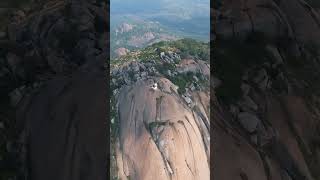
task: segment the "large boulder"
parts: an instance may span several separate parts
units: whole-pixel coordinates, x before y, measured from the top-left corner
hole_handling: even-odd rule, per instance
[[[118,102],[119,129],[120,129],[117,146],[116,157],[118,167],[118,176],[122,179],[129,179],[144,180],[153,179],[157,180],[174,179],[199,179],[210,180],[209,161],[209,144],[205,143],[204,139],[209,139],[209,128],[203,125],[209,122],[206,116],[200,116],[199,113],[204,111],[204,109],[196,112],[189,108],[180,96],[176,92],[172,90],[173,85],[168,79],[162,78],[150,78],[146,80],[139,81],[132,85],[123,87],[119,95]],[[155,83],[158,83],[160,87],[154,90],[150,87]],[[199,97],[206,97],[202,95]]]
[[[119,57],[126,55],[129,51],[130,52],[128,49],[121,47],[123,48],[119,48],[115,50],[116,55]]]

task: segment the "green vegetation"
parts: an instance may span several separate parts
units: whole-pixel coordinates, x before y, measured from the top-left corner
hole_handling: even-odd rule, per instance
[[[160,72],[158,73],[164,74],[162,75],[167,75],[169,69],[172,73],[174,71],[176,67],[175,66],[174,64],[166,63],[162,63],[160,64],[161,63],[157,64],[155,68]]]
[[[118,58],[111,59],[111,65],[123,64],[125,62],[136,60],[141,61],[156,60],[160,60],[159,54],[155,51],[156,48],[160,52],[166,52],[171,51],[180,54],[181,58],[185,58],[189,56],[189,55],[194,57],[199,58],[205,61],[209,61],[210,59],[210,48],[209,43],[206,43],[198,41],[191,39],[179,39],[181,40],[171,41],[163,41],[159,42],[140,50],[138,50],[131,52],[124,56],[122,56]]]
[[[189,55],[193,56],[198,57],[203,60],[208,61],[210,60],[210,55],[209,57],[210,52],[209,43],[202,43],[192,39],[184,39],[180,40],[173,42],[173,46],[177,47],[181,52],[182,56],[186,56]]]
[[[174,41],[165,41],[153,44],[152,47],[158,48],[161,50],[165,50],[169,48],[177,49],[181,52],[180,53],[181,58],[185,58],[189,56],[189,55],[194,57],[199,58],[205,61],[209,61],[210,59],[210,44],[194,40],[195,39],[184,38],[186,39],[182,39]]]
[[[111,67],[123,64],[134,60],[139,61],[146,61],[155,60],[156,63],[155,66],[159,73],[170,79],[173,83],[179,87],[178,91],[181,94],[185,92],[185,88],[196,80],[192,76],[196,76],[199,80],[198,84],[205,86],[209,86],[208,80],[203,78],[203,76],[199,73],[193,74],[195,73],[178,74],[174,76],[170,76],[168,72],[170,69],[171,73],[176,71],[176,64],[177,62],[173,63],[169,63],[161,61],[159,56],[160,52],[166,52],[170,51],[178,54],[187,56],[192,56],[192,58],[199,58],[206,61],[209,61],[209,43],[205,43],[201,42],[191,39],[180,39],[182,40],[170,41],[164,41],[156,43],[141,50],[137,50],[119,58],[111,60]]]
[[[189,72],[184,74],[184,73],[176,75],[177,76],[168,77],[171,82],[179,87],[178,89],[178,93],[181,94],[185,93],[185,88],[188,87],[189,84],[194,82],[193,74],[194,76],[194,74],[190,72]]]
[[[198,73],[195,74],[195,75],[198,79],[200,81],[197,83],[203,87],[209,87],[210,86],[210,82],[204,77],[203,76],[202,74],[198,72]]]

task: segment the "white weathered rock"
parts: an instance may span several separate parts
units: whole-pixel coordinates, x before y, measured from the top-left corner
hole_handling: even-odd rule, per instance
[[[196,89],[194,85],[195,84],[191,84],[190,89],[192,91],[194,91]]]
[[[168,76],[172,76],[172,74],[170,70],[167,71]]]
[[[120,92],[118,91],[120,90],[116,89],[114,90],[113,91],[113,95],[115,96]]]
[[[165,57],[165,52],[161,52],[160,55],[160,57],[161,59]]]
[[[192,102],[191,98],[187,96],[183,95],[183,97],[187,104],[191,104]]]
[[[195,76],[192,77],[194,78],[197,83],[199,80],[196,76]]]

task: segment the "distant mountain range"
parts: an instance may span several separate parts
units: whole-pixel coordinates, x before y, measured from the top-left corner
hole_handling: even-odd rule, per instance
[[[126,16],[119,18],[114,18],[113,20],[115,23],[111,27],[111,56],[118,56],[119,54],[117,52],[119,48],[124,49],[131,50],[144,47],[148,45],[152,44],[156,42],[163,41],[174,40],[179,37],[172,33],[163,26],[158,22],[154,21],[146,21],[133,16]]]
[[[145,47],[157,42],[175,40],[183,38],[190,38],[202,41],[208,42],[210,35],[210,14],[209,1],[200,0],[194,1],[187,0],[182,2],[180,0],[172,2],[165,0],[161,0],[156,2],[152,2],[144,0],[125,0],[121,1],[117,0],[111,0],[110,11],[110,24],[111,30],[110,34],[111,40],[111,57],[116,57],[129,51]]]
[[[199,24],[195,23],[196,20],[192,21],[179,21],[175,24],[174,20],[169,20],[165,18],[155,18],[151,20],[147,19],[148,20],[132,15],[127,15],[123,16],[118,16],[112,17],[111,22],[111,30],[110,34],[111,40],[111,57],[117,56],[116,52],[118,48],[124,48],[128,50],[132,50],[145,47],[154,43],[162,41],[168,41],[175,40],[183,38],[191,38],[207,42],[209,41],[209,28],[205,28],[206,24],[202,18],[198,20]]]

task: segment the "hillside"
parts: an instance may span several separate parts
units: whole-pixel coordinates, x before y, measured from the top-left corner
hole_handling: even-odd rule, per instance
[[[170,42],[160,42],[139,50],[117,59],[111,60],[111,116],[111,179],[157,179],[161,180],[175,178],[192,179],[209,179],[210,147],[209,122],[209,99],[210,95],[209,82],[210,71],[209,56],[209,44],[189,39],[184,39]],[[148,169],[142,168],[148,166]]]
[[[171,32],[158,22],[150,21],[143,20],[136,17],[121,17],[121,19],[116,19],[115,17],[111,20],[112,25],[110,31],[110,42],[111,42],[110,46],[111,56],[116,57],[120,55],[117,53],[117,49],[121,48],[125,48],[129,50],[133,50],[142,48],[157,42],[164,41],[172,40],[176,40],[178,37],[176,34]]]
[[[205,0],[197,1],[188,0],[171,2],[169,3],[165,0],[161,0],[157,2],[151,2],[144,0],[133,1],[129,0],[125,0],[121,1],[117,0],[111,0],[110,19],[110,35],[111,39],[110,43],[111,47],[110,51],[112,58],[121,56],[132,50],[143,48],[157,42],[175,40],[183,38],[190,38],[208,42],[210,31],[210,16],[209,1]]]

